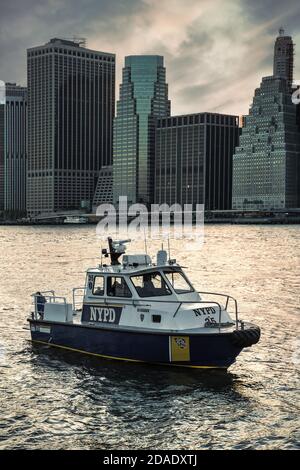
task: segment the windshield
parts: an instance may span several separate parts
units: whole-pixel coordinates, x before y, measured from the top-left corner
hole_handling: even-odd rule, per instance
[[[152,272],[136,276],[131,276],[131,281],[132,281],[137,292],[140,297],[149,297],[170,295],[171,292],[165,281],[159,272]]]
[[[193,292],[194,290],[191,285],[185,277],[182,272],[176,271],[170,271],[164,270],[164,273],[166,277],[172,286],[175,292],[179,294]]]

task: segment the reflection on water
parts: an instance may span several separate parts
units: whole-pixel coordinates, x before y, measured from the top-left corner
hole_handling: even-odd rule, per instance
[[[262,337],[259,344],[244,351],[229,371],[193,370],[109,361],[34,345],[28,341],[30,331],[24,330],[29,294],[34,291],[53,288],[62,295],[69,295],[73,286],[82,285],[85,269],[98,263],[99,246],[93,227],[0,227],[2,259],[0,270],[0,329],[0,448],[113,449],[155,448],[161,449],[259,448],[263,449],[294,448],[299,447],[299,367],[292,359],[299,333],[299,246],[300,232],[297,226],[265,227],[207,226],[203,250],[189,259],[178,241],[170,244],[180,263],[190,267],[189,274],[195,285],[203,290],[228,292],[238,298],[242,318],[259,324],[262,328]],[[131,252],[143,250],[142,242],[129,248]],[[154,254],[159,245],[155,243],[151,249]]]

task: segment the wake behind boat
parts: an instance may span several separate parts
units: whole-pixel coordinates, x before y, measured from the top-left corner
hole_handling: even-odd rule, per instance
[[[148,254],[134,255],[125,255],[126,245],[130,240],[114,241],[108,237],[109,250],[102,250],[102,254],[111,259],[111,265],[101,263],[98,267],[87,269],[85,287],[73,289],[73,303],[68,303],[66,297],[57,297],[54,291],[38,292],[32,295],[33,303],[33,310],[29,319],[32,341],[38,343],[110,359],[197,368],[228,368],[243,349],[258,342],[260,337],[260,330],[258,326],[239,320],[237,301],[229,295],[196,291],[176,260],[168,259],[167,251],[159,250],[155,264]],[[232,308],[234,319],[228,312]]]

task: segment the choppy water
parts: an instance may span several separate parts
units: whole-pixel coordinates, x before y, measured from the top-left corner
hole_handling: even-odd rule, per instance
[[[29,331],[25,330],[30,292],[52,288],[64,295],[70,294],[72,287],[83,285],[85,268],[98,264],[99,242],[95,235],[95,227],[0,227],[0,448],[55,449],[212,449],[230,448],[237,449],[295,449],[300,447],[299,420],[300,322],[300,263],[299,256],[300,226],[209,226],[205,229],[205,242],[202,250],[188,259],[179,241],[171,243],[174,253],[179,261],[191,268],[188,273],[195,285],[201,290],[227,292],[238,298],[242,317],[261,326],[262,336],[259,344],[244,351],[228,372],[184,370],[123,363],[94,359],[72,353],[33,347],[29,341]],[[130,248],[141,250],[142,244]]]

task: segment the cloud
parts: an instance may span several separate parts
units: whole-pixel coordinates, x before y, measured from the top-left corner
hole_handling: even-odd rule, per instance
[[[26,49],[38,45],[46,43],[50,38],[57,37],[70,38],[74,36],[84,37],[88,38],[88,46],[92,46],[89,40],[96,33],[99,38],[111,36],[120,19],[129,19],[132,14],[136,15],[143,6],[140,0],[124,0],[120,1],[98,0],[46,0],[42,2],[38,0],[1,0],[0,21],[0,78],[5,81],[15,81],[26,84]],[[109,46],[107,52],[114,52]]]
[[[278,28],[283,25],[288,33],[293,34],[294,40],[300,42],[298,0],[285,0],[284,9],[280,0],[226,0],[115,0],[21,0],[2,0],[0,15],[0,80],[26,83],[26,48],[47,42],[51,37],[87,37],[89,48],[117,53],[117,84],[120,80],[125,55],[138,54],[159,54],[164,56],[173,114],[208,111],[215,111],[236,114],[247,113],[256,87],[263,76],[272,74],[272,58],[274,43]],[[295,78],[300,77],[300,65],[296,62]]]

